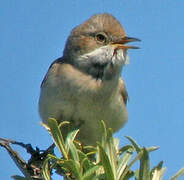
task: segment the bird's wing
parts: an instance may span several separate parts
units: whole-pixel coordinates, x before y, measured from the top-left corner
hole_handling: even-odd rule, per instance
[[[42,89],[44,82],[45,84],[46,79],[47,80],[50,69],[52,68],[54,64],[61,64],[63,62],[62,59],[63,58],[59,58],[57,59],[54,61],[53,61],[48,70],[43,80],[42,79],[41,87]]]
[[[129,100],[127,89],[126,91],[126,87],[123,79],[121,78],[119,79],[120,83],[119,82],[120,86],[120,93],[125,104],[127,104],[128,98]]]

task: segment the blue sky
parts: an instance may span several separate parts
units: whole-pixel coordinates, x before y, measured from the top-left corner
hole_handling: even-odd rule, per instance
[[[132,50],[129,52],[130,58],[130,64],[124,68],[123,74],[130,98],[128,105],[129,116],[129,120],[125,127],[116,134],[121,140],[121,144],[128,143],[124,136],[127,135],[133,137],[141,146],[148,146],[157,145],[161,148],[151,154],[151,166],[156,165],[159,161],[163,160],[167,170],[164,179],[168,179],[171,176],[184,165],[184,160],[183,156],[184,148],[183,136],[184,132],[184,85],[183,81],[184,73],[184,51],[183,47],[184,39],[184,32],[183,13],[184,1],[174,0],[157,0],[153,1],[141,0],[106,0],[101,1],[97,0],[79,1],[75,0],[71,1],[52,0],[33,0],[29,1],[21,0],[7,0],[0,2],[0,65],[1,69],[0,74],[0,104],[1,114],[0,137],[8,138],[29,143],[44,149],[51,143],[51,139],[47,132],[39,125],[40,119],[38,113],[38,101],[40,88],[40,84],[51,62],[62,55],[62,53],[66,39],[72,28],[81,23],[92,15],[96,13],[108,12],[114,15],[123,25],[128,35],[134,37],[140,38],[142,42],[138,44],[141,48],[140,50]],[[1,168],[0,179],[9,179],[12,174],[21,174],[4,149],[0,148],[0,161],[4,168]],[[21,149],[21,153],[25,158],[25,153]]]

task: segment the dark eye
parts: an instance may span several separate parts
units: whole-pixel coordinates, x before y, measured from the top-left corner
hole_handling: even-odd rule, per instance
[[[102,43],[105,43],[107,39],[105,35],[100,33],[96,35],[96,40]]]

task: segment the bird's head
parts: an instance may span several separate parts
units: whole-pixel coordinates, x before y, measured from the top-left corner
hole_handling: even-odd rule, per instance
[[[123,65],[127,63],[128,59],[127,52],[128,49],[136,49],[139,47],[133,46],[129,46],[125,44],[135,41],[141,41],[136,38],[127,37],[125,32],[123,28],[119,22],[110,14],[105,13],[103,14],[98,14],[93,16],[82,24],[73,29],[66,43],[64,51],[64,56],[67,62],[73,65],[78,68],[82,71],[92,76],[97,79],[111,79],[115,76],[120,74]]]

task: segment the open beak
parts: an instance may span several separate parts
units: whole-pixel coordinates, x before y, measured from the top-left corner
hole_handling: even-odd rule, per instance
[[[119,38],[114,40],[111,44],[115,46],[116,49],[139,49],[139,47],[135,46],[129,46],[124,44],[131,42],[141,41],[141,40],[136,38],[130,37],[122,37],[124,38]]]

